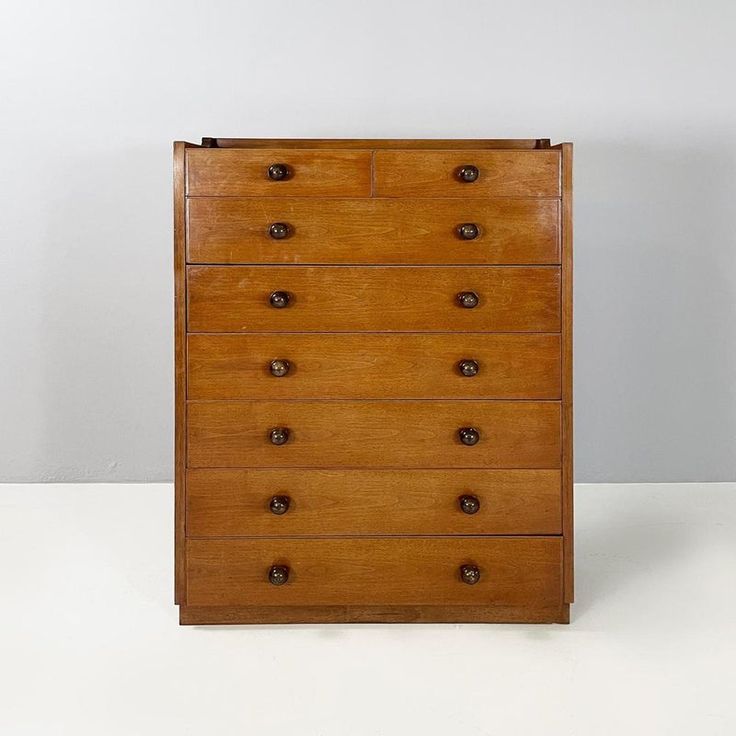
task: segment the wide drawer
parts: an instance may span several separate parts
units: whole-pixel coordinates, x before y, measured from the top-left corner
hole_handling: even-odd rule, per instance
[[[547,468],[560,468],[560,407],[559,402],[447,401],[213,401],[188,403],[187,445],[188,467],[290,467]],[[476,444],[468,445],[461,442],[460,429],[474,429],[481,435]],[[272,429],[288,429],[288,441],[284,444],[273,444]]]
[[[189,399],[428,398],[503,398],[558,399],[560,395],[560,338],[558,334],[349,334],[273,334],[227,335],[193,334],[188,336],[187,359],[188,363],[187,390]]]
[[[463,537],[445,538],[336,539],[187,540],[187,605],[193,606],[388,605],[464,605],[550,607],[561,604],[562,541],[560,537],[492,538]],[[463,582],[462,567],[477,569],[480,577],[474,585]],[[280,567],[280,581],[287,575],[286,583],[274,585],[269,579],[272,567]]]
[[[559,201],[544,199],[440,199],[436,200],[362,199],[331,199],[317,201],[307,198],[193,198],[188,201],[188,261],[193,263],[304,264],[559,264]]]
[[[188,537],[263,536],[494,534],[561,534],[561,499],[560,470],[337,470],[201,469],[187,471],[187,529]]]
[[[188,326],[190,332],[406,331],[411,332],[453,331],[484,332],[558,332],[560,327],[560,268],[555,266],[523,267],[395,267],[211,266],[188,266],[187,271]],[[276,292],[285,293],[289,301],[287,307],[275,308],[270,301]],[[460,305],[460,293],[476,295],[478,304],[470,309]]]
[[[560,152],[555,150],[527,150],[521,151],[485,150],[409,151],[384,150],[376,151],[374,160],[375,194],[380,197],[560,197]],[[460,172],[464,169],[475,170],[476,178],[471,181],[464,180]]]
[[[186,191],[188,196],[249,196],[268,197],[301,196],[328,197],[332,196],[347,197],[371,196],[371,151],[345,150],[340,151],[296,149],[240,149],[188,148],[186,161]],[[273,165],[284,167],[285,177],[277,179],[270,178],[278,172],[272,170]]]

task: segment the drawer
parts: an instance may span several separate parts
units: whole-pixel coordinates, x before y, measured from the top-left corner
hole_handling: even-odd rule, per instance
[[[561,479],[558,470],[346,470],[200,469],[187,472],[187,536],[192,537],[248,536],[252,537],[344,535],[529,534],[561,534]]]
[[[210,266],[188,266],[187,271],[188,326],[189,332],[354,332],[369,331],[424,332],[447,331],[490,332],[558,332],[560,328],[560,267],[396,267]],[[269,300],[275,292],[285,293],[289,299],[287,307],[275,308]],[[460,293],[477,295],[477,305],[471,309],[462,307],[458,298]]]
[[[558,402],[446,401],[285,401],[188,402],[187,447],[189,467],[292,467],[539,468],[560,468],[560,406]],[[477,444],[467,445],[460,441],[460,431],[463,427],[475,429],[481,435]],[[288,429],[288,442],[273,445],[271,431],[276,428]]]
[[[377,150],[374,158],[375,194],[380,197],[560,197],[560,152],[555,150],[481,150],[413,151]],[[464,180],[460,173],[464,169],[477,174],[477,178],[471,181]]]
[[[316,201],[308,198],[193,198],[188,201],[188,261],[193,263],[306,264],[559,264],[559,201],[546,199],[439,199],[434,201],[386,199],[332,199]]]
[[[188,363],[187,390],[189,399],[293,399],[326,398],[349,399],[395,398],[499,398],[560,399],[560,338],[558,334],[486,334],[470,333],[448,334],[306,334],[193,334],[188,336],[187,359]]]
[[[371,151],[345,150],[340,151],[295,149],[239,149],[189,148],[186,154],[186,192],[188,196],[246,196],[269,197],[298,196],[327,197],[333,196],[346,197],[371,196]],[[276,180],[271,177],[273,165],[284,167],[285,177]]]
[[[464,605],[550,607],[561,604],[561,537],[493,538],[461,537],[439,539],[420,538],[342,539],[187,540],[187,604],[192,606],[389,605]],[[275,585],[268,580],[272,567],[281,567],[279,580],[284,580],[283,567],[288,570],[286,583]],[[475,584],[464,583],[461,570],[465,566],[467,580],[475,569],[480,576]]]

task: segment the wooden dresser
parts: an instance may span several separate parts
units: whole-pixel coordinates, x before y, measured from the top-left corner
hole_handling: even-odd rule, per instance
[[[333,622],[567,622],[573,594],[572,491],[572,145],[539,140],[301,140],[203,139],[201,146],[178,142],[174,145],[176,408],[176,598],[184,624]]]

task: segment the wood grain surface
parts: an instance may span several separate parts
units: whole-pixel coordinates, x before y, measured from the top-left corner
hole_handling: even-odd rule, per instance
[[[560,470],[348,470],[200,469],[187,471],[187,533],[189,537],[371,535],[561,534]],[[269,502],[276,494],[289,497],[289,507],[285,514],[276,515],[269,510]],[[467,493],[478,499],[481,508],[474,514],[463,513],[458,499]]]
[[[558,334],[487,334],[471,333],[449,334],[323,334],[277,334],[192,334],[188,336],[188,398],[195,399],[422,398],[487,398],[560,399],[560,339]],[[275,358],[289,361],[289,371],[285,376],[273,377],[269,366]],[[463,376],[458,367],[459,360],[476,360],[479,370],[474,377]]]
[[[381,197],[560,197],[560,152],[555,150],[514,151],[462,150],[432,151],[423,150],[380,150],[374,156],[375,195]],[[475,165],[480,171],[477,181],[461,182],[456,174],[465,165]]]
[[[572,144],[551,145],[548,139],[493,140],[217,139],[174,144],[176,598],[183,624],[408,621],[567,622],[573,594],[572,299]],[[268,583],[268,568],[276,563],[290,567],[289,581],[281,587]],[[460,564],[478,564],[482,580],[474,587],[461,582]],[[460,443],[458,428],[475,427],[482,437],[475,447]],[[273,495],[288,495],[289,511],[277,516],[268,508]],[[468,515],[459,508],[462,493],[478,497],[481,510]],[[268,179],[268,166],[285,163],[290,174],[283,182]],[[271,444],[269,430],[288,427],[290,440],[282,447]],[[290,305],[280,310],[268,304],[272,291],[287,291]],[[467,290],[479,295],[478,307],[464,310],[456,297]],[[268,368],[273,359],[289,360],[288,375],[275,378]],[[456,173],[467,164],[480,169],[476,182],[461,182]],[[466,222],[479,226],[478,238],[462,240],[457,227]],[[478,360],[477,376],[461,376],[458,361]],[[287,223],[288,237],[276,240],[268,233],[272,223]]]
[[[560,406],[558,402],[448,401],[313,401],[213,401],[188,403],[188,467],[346,467],[473,468],[560,468]],[[474,447],[462,444],[457,433],[464,426],[480,430],[481,439]],[[291,433],[288,443],[279,446],[271,444],[268,433],[275,427],[287,427]]]
[[[407,267],[199,266],[188,266],[188,328],[190,332],[351,332],[374,331],[423,332],[443,331],[474,332],[558,332],[560,327],[560,269],[556,267]],[[287,291],[292,298],[288,308],[274,309],[268,301],[273,291]],[[479,296],[479,306],[469,309],[458,306],[457,294],[471,290]]]
[[[487,537],[415,538],[304,540],[300,539],[224,540],[188,540],[188,604],[193,606],[338,605],[463,605],[551,607],[561,605],[562,540],[558,537]],[[284,585],[274,586],[268,582],[268,570],[273,565],[289,566],[289,579]],[[480,569],[481,579],[473,586],[460,580],[459,569],[462,564],[474,564]]]
[[[573,147],[571,143],[562,143],[559,147],[562,157],[562,172],[563,194],[562,199],[563,255],[561,304],[562,308],[562,399],[563,485],[562,494],[565,572],[564,573],[564,601],[571,604],[574,600],[574,523],[573,514],[574,468],[573,409],[573,216],[572,212],[573,200]]]
[[[547,607],[488,605],[475,606],[471,605],[367,606],[344,605],[336,606],[277,606],[180,606],[180,625],[276,625],[280,624],[401,623],[511,623],[537,624],[569,623],[570,605],[562,603]]]
[[[186,246],[185,197],[185,158],[187,143],[175,142],[173,150],[173,253],[174,301],[173,305],[174,329],[174,511],[174,542],[175,550],[174,595],[176,604],[186,602],[185,533],[185,515],[186,495],[185,480],[186,458],[186,382],[187,378],[186,337],[186,274],[185,270]]]
[[[194,263],[294,264],[559,264],[559,201],[548,199],[440,199],[435,200],[397,199],[326,199],[269,197],[265,198],[193,198],[188,200],[188,261]],[[477,224],[479,234],[474,240],[463,240],[458,233],[458,226],[465,223]],[[272,223],[285,223],[289,229],[288,237],[276,241],[268,234]]]
[[[337,150],[350,149],[380,150],[385,149],[458,149],[462,150],[467,149],[479,150],[484,149],[510,149],[529,150],[550,148],[550,139],[366,139],[332,138],[333,139],[301,138],[275,139],[271,138],[261,139],[255,138],[212,138],[211,141],[221,148],[236,148],[257,149],[261,148],[316,149],[333,149]]]
[[[194,148],[187,150],[187,196],[248,196],[267,197],[300,196],[327,197],[331,196],[346,197],[370,196],[372,189],[371,151],[297,150],[290,148],[248,149],[212,149]],[[273,182],[268,176],[269,166],[275,163],[285,164],[291,173],[287,179]]]

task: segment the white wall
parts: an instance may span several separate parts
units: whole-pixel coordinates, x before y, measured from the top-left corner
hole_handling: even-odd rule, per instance
[[[736,479],[736,235],[734,231],[736,99],[732,77],[735,66],[736,5],[729,2],[437,2],[319,2],[68,1],[3,3],[0,33],[1,74],[0,321],[0,480],[168,479],[171,475],[172,416],[171,141],[209,136],[392,137],[547,137],[576,143],[576,366],[577,474],[582,481],[721,480]]]

